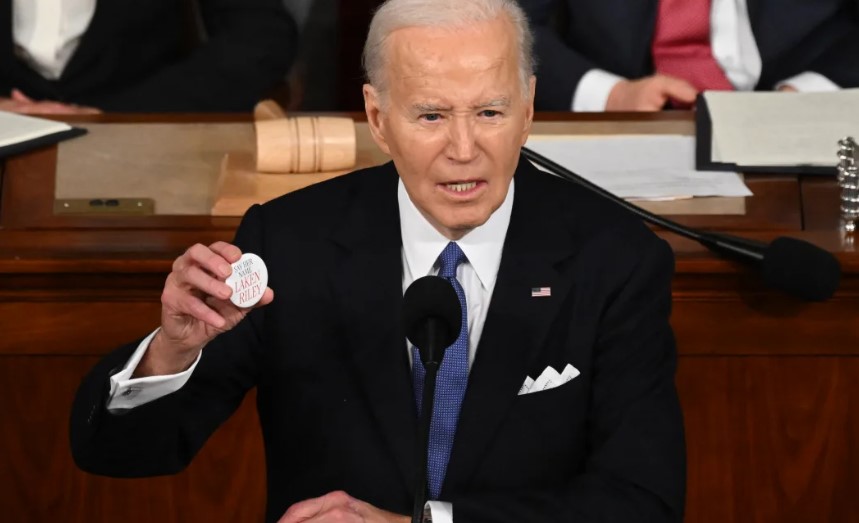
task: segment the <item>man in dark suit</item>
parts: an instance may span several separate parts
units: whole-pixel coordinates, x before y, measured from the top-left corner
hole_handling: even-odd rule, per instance
[[[418,277],[436,273],[452,282],[465,312],[464,327],[443,358],[430,434],[429,505],[434,522],[682,521],[686,462],[681,417],[674,384],[676,353],[669,321],[672,257],[670,248],[634,217],[588,191],[541,172],[519,157],[532,122],[534,89],[527,22],[513,0],[390,0],[374,16],[364,53],[369,82],[363,89],[369,126],[375,141],[394,161],[316,185],[249,209],[233,244],[196,245],[177,259],[164,287],[162,326],[141,343],[124,347],[100,361],[80,387],[72,416],[71,437],[75,460],[85,471],[126,477],[171,473],[184,468],[212,432],[234,411],[249,388],[258,387],[258,408],[266,446],[269,521],[408,521],[414,496],[417,414],[414,379],[421,380],[422,364],[407,342],[400,323],[403,291]],[[263,257],[272,276],[259,307],[249,312],[231,305],[224,279],[243,250]],[[153,380],[173,390],[152,393]]]
[[[140,112],[199,111],[248,111],[284,78],[294,55],[297,28],[279,0],[201,0],[197,1],[155,0],[132,3],[89,0],[69,3],[59,12],[39,7],[39,3],[5,2],[0,10],[0,94],[0,109],[27,113],[68,113],[102,111]],[[197,4],[206,35],[205,42],[195,43],[197,20],[193,5]],[[50,17],[66,21],[52,25]]]
[[[775,2],[763,0],[519,0],[534,27],[540,86],[535,103],[538,110],[658,110],[669,105],[684,107],[692,102],[698,92],[708,89],[765,90],[824,90],[859,86],[859,8],[854,0],[783,0]]]

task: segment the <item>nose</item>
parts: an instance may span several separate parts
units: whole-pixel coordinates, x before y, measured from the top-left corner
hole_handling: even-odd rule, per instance
[[[451,160],[462,163],[466,163],[474,160],[477,154],[477,149],[474,123],[468,117],[454,117],[449,128],[449,141],[447,155]]]

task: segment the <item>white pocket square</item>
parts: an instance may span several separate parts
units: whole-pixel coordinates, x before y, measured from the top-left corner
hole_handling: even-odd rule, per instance
[[[577,369],[568,363],[560,374],[552,367],[548,366],[535,380],[528,375],[519,390],[518,395],[523,395],[547,390],[558,387],[568,382],[577,377],[580,373]]]

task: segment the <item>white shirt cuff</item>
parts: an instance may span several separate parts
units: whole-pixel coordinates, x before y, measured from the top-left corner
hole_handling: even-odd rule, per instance
[[[430,511],[432,523],[453,523],[452,504],[447,502],[433,501],[427,501],[426,504]]]
[[[597,69],[592,69],[584,74],[577,85],[572,102],[572,111],[579,112],[600,112],[605,111],[609,95],[616,84],[626,79],[625,78],[603,70]]]
[[[110,377],[110,398],[107,405],[108,411],[129,409],[137,407],[172,393],[182,388],[188,380],[201,358],[202,350],[189,369],[177,374],[160,376],[153,376],[131,379],[133,374],[159,328],[154,331],[141,342],[123,369],[119,372]]]
[[[816,72],[804,72],[797,75],[777,83],[775,87],[776,90],[785,85],[788,85],[801,92],[826,92],[839,90],[841,88],[826,77]]]

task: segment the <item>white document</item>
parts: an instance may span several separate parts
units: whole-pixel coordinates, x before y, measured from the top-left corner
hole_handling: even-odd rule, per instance
[[[71,130],[71,126],[65,123],[3,111],[0,111],[0,147],[16,144],[43,137],[60,132]]]
[[[594,136],[581,137],[557,135],[536,135],[530,137],[526,146],[614,194],[622,198],[659,200],[709,196],[741,197],[753,195],[738,173],[718,171],[695,171],[695,137],[679,135],[650,135]]]
[[[712,125],[711,160],[748,166],[835,166],[839,140],[847,136],[859,137],[859,88],[830,92],[787,93],[783,92],[725,92],[709,91],[704,94]]]

